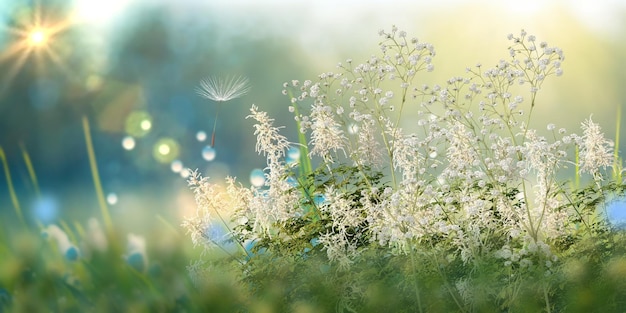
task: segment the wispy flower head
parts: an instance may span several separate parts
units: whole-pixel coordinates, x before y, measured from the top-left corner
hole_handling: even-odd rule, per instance
[[[250,90],[249,82],[248,78],[241,76],[231,76],[226,78],[210,76],[200,81],[200,86],[198,86],[196,90],[199,95],[208,99],[218,102],[225,102],[242,96]],[[211,147],[215,147],[215,135],[218,116],[219,112],[217,110],[211,140]]]
[[[248,78],[242,76],[218,77],[210,76],[200,81],[200,85],[197,89],[197,93],[201,96],[217,102],[223,102],[238,98],[244,95],[250,91],[249,81]]]
[[[612,149],[613,143],[605,138],[599,125],[593,122],[591,118],[582,123],[583,135],[581,139],[580,158],[582,164],[580,168],[581,172],[589,173],[596,176],[600,167],[605,168],[611,165],[613,160]]]

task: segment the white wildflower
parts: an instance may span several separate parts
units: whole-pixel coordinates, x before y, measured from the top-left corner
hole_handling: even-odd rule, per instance
[[[599,174],[599,168],[606,168],[607,166],[611,166],[613,160],[612,151],[613,143],[605,138],[599,125],[593,122],[591,118],[582,123],[583,134],[580,145],[580,171],[583,173],[588,173],[594,175],[594,177]]]
[[[346,139],[339,123],[335,119],[331,107],[319,103],[312,106],[311,119],[312,123],[310,127],[312,128],[311,137],[311,143],[313,147],[310,152],[311,156],[316,155],[320,156],[327,162],[332,162],[331,151],[335,152],[339,150],[345,151],[344,146]]]

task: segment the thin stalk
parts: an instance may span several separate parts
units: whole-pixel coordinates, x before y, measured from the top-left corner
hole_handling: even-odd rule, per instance
[[[422,313],[423,311],[421,300],[418,283],[417,281],[417,277],[415,277],[412,280],[415,290],[415,294],[418,306],[418,312]],[[416,267],[416,263],[414,253],[414,251],[411,247],[411,253],[410,253],[412,265],[413,272],[415,276],[417,276]]]
[[[6,155],[2,147],[0,145],[0,160],[2,161],[5,174],[5,178],[6,178],[10,196],[17,216],[22,224],[26,225],[22,212],[12,181],[10,172],[7,160]]]
[[[613,179],[621,183],[622,179],[621,178],[622,170],[621,161],[619,157],[620,130],[621,120],[621,106],[618,106],[617,110],[616,125],[615,143],[614,150],[613,164],[612,169],[613,167]]]
[[[214,126],[212,131],[211,142],[211,147],[215,148],[215,139],[216,127],[218,119],[220,109],[221,105],[218,103],[216,111],[216,113],[214,121]]]
[[[308,187],[304,185],[304,177],[299,177],[298,179],[297,177],[298,184],[301,188],[303,192],[306,197],[312,204],[313,209],[315,214],[315,216],[319,221],[321,218],[321,212],[313,197],[311,193],[312,193],[313,190],[309,190],[309,189],[313,189],[312,187]]]
[[[441,270],[441,267],[439,262],[436,256],[434,256],[435,262],[434,264],[439,274],[442,278],[444,282],[445,287],[449,294],[453,299],[455,303],[461,312],[466,312],[466,311],[461,303],[454,293],[453,288],[451,287],[446,274]]]
[[[37,178],[31,159],[23,143],[20,143],[20,147],[22,152],[23,158],[29,174],[30,179],[33,184],[35,192],[37,197],[41,197],[40,189],[39,186]]]
[[[85,138],[86,146],[90,163],[90,167],[93,179],[94,185],[98,200],[99,205],[103,219],[104,224],[108,234],[113,235],[113,226],[108,207],[106,203],[105,198],[97,165],[95,153],[93,147],[92,139],[90,133],[90,129],[89,122],[86,116],[83,116],[83,127]]]
[[[197,226],[194,226],[198,232],[199,231],[202,235],[202,237],[210,241],[227,255],[232,258],[237,262],[241,264],[241,265],[245,265],[244,261],[237,258],[227,250],[220,244],[211,238],[209,234],[204,230],[200,230]],[[250,257],[249,253],[244,249],[245,253]],[[239,244],[241,247],[241,242],[240,244],[238,240],[236,240]]]
[[[229,234],[233,233],[232,229],[231,229],[216,207],[212,206],[213,209],[224,226],[227,230]],[[233,240],[238,243],[236,244],[239,246],[246,256],[250,257],[250,255],[243,245],[244,244],[237,239]],[[227,251],[222,247],[216,243],[222,250]]]
[[[300,119],[296,119],[296,124],[298,136],[298,141],[300,145],[300,175],[304,177],[312,173],[313,172],[312,167],[311,161],[309,155],[308,147],[305,134],[300,131],[301,127]],[[299,117],[299,110],[296,102],[293,103],[295,117]],[[288,90],[288,96],[292,99],[294,98],[291,90]]]
[[[545,285],[544,284],[543,289],[544,297],[546,305],[546,309],[547,313],[551,313],[551,307],[549,298],[548,291]]]
[[[578,145],[576,145],[575,150],[575,188],[578,189],[580,188],[580,153]]]

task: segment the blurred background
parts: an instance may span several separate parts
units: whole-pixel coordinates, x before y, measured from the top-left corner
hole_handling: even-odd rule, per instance
[[[25,215],[48,224],[64,217],[80,221],[99,214],[81,119],[87,116],[106,199],[115,218],[137,228],[157,227],[145,217],[160,214],[177,226],[181,218],[192,213],[195,207],[181,168],[196,169],[216,182],[229,175],[248,185],[252,170],[264,167],[264,158],[254,151],[253,121],[244,119],[253,103],[271,114],[292,140],[297,140],[287,97],[281,94],[283,81],[313,79],[321,72],[334,71],[337,63],[351,57],[358,64],[378,51],[378,31],[396,25],[410,35],[436,46],[435,71],[423,76],[424,84],[443,83],[450,77],[465,74],[464,69],[479,62],[489,67],[508,55],[506,35],[523,30],[565,50],[564,76],[547,80],[539,97],[533,126],[544,128],[548,122],[578,133],[580,123],[592,114],[609,138],[615,138],[618,108],[626,109],[626,1],[617,0],[506,1],[449,0],[418,4],[413,1],[337,1],[147,0],[0,0],[0,146],[4,149],[15,188]],[[200,97],[194,92],[200,80],[208,76],[244,75],[250,79],[251,90],[246,96],[221,104],[214,150],[208,149],[217,103]],[[0,214],[14,214],[4,170],[0,176]],[[28,152],[42,193],[37,197],[22,152]],[[621,148],[626,146],[626,136],[621,136]],[[626,129],[626,122],[622,114],[622,129]],[[407,113],[405,123],[412,123]]]

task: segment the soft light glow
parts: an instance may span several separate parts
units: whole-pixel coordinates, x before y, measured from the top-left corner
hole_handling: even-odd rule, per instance
[[[250,183],[255,187],[259,188],[265,185],[265,175],[262,169],[254,169],[251,171],[250,178]]]
[[[109,193],[107,196],[107,202],[109,205],[113,205],[117,204],[118,200],[118,196],[114,193]]]
[[[125,130],[127,134],[137,138],[143,137],[149,133],[152,127],[152,118],[148,112],[139,110],[129,113],[125,122]]]
[[[123,138],[122,143],[122,147],[126,150],[133,150],[136,144],[134,138],[130,136],[127,136]]]
[[[30,33],[29,38],[31,44],[36,46],[45,44],[47,37],[44,31],[39,29],[35,30],[34,30]]]
[[[207,161],[212,161],[214,160],[216,156],[216,152],[214,148],[210,146],[205,146],[202,151],[202,157]]]
[[[169,145],[167,144],[161,144],[160,146],[159,144],[158,150],[160,154],[165,155],[169,154],[171,150]]]
[[[171,162],[170,166],[171,170],[175,173],[179,173],[184,169],[183,164],[180,160],[175,160]]]
[[[141,129],[147,131],[151,129],[152,125],[151,121],[148,119],[144,119],[140,124]]]
[[[77,0],[75,7],[77,17],[80,21],[99,26],[104,26],[113,21],[115,17],[119,16],[122,11],[133,1],[131,0],[118,0],[104,1],[82,0]]]
[[[153,157],[159,162],[165,164],[171,165],[172,162],[178,158],[180,151],[180,146],[177,141],[171,138],[161,138],[154,144],[153,149]]]
[[[73,75],[71,70],[66,66],[65,59],[68,46],[64,40],[57,40],[57,36],[73,24],[73,19],[69,16],[59,16],[47,14],[38,1],[33,1],[30,13],[21,15],[16,22],[11,25],[0,25],[3,34],[8,34],[17,39],[5,47],[0,52],[0,64],[5,62],[9,66],[4,68],[0,82],[0,95],[6,92],[12,81],[25,64],[33,62],[35,71],[39,74],[43,73],[49,65],[53,65],[68,75]]]
[[[201,142],[205,141],[207,139],[207,135],[206,132],[202,131],[198,131],[196,135],[196,139]]]
[[[180,174],[181,177],[185,179],[189,177],[191,174],[190,170],[186,168],[185,168],[181,170],[179,174]]]

